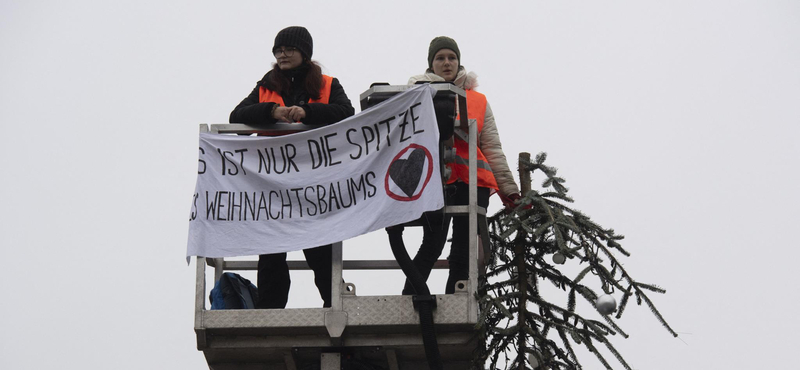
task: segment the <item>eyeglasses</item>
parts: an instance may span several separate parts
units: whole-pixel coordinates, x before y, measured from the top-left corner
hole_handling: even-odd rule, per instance
[[[276,58],[280,56],[281,52],[282,53],[287,57],[292,57],[295,52],[297,49],[293,47],[285,47],[283,48],[277,48],[273,50],[273,53]]]

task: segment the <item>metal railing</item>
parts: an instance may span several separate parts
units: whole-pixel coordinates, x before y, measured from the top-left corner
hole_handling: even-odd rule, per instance
[[[342,260],[342,242],[332,244],[332,299],[330,308],[305,308],[250,310],[206,310],[206,267],[213,267],[216,282],[225,271],[256,271],[258,262],[254,260],[231,260],[196,257],[195,329],[198,349],[203,351],[211,369],[237,368],[242,362],[284,364],[277,368],[294,369],[299,348],[317,348],[323,354],[322,348],[383,348],[383,355],[392,370],[397,368],[399,362],[411,363],[417,359],[404,351],[423,344],[417,333],[418,318],[409,296],[393,295],[360,297],[355,294],[355,285],[342,280],[342,270],[396,270],[400,268],[395,260]],[[469,215],[469,280],[453,294],[436,296],[438,308],[434,314],[440,346],[452,348],[444,353],[461,359],[450,363],[455,368],[465,365],[464,358],[471,359],[471,345],[476,340],[472,334],[478,317],[478,308],[475,293],[477,289],[479,257],[477,236],[479,220],[485,250],[488,246],[485,227],[485,209],[477,205],[476,169],[477,155],[477,125],[467,120],[465,91],[449,84],[434,85],[438,93],[456,95],[462,120],[453,124],[468,131],[469,153],[469,206],[445,206],[445,212],[454,215]],[[259,127],[242,124],[200,124],[200,131],[216,134],[268,134],[297,132],[321,127],[294,123]],[[362,110],[409,88],[405,86],[375,85],[361,95]],[[287,261],[290,270],[309,270],[306,261]],[[446,260],[439,260],[434,266],[435,270],[449,268]],[[419,368],[426,368],[422,359]]]

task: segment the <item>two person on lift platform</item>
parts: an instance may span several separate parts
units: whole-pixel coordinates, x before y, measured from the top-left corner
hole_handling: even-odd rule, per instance
[[[354,109],[337,78],[321,74],[320,65],[311,60],[313,52],[313,39],[306,28],[294,26],[283,29],[276,35],[272,51],[276,61],[251,92],[231,113],[229,122],[253,125],[267,125],[279,122],[301,122],[307,124],[333,124],[353,115]],[[513,207],[520,194],[503,152],[493,114],[485,96],[473,89],[477,86],[476,74],[467,71],[461,64],[461,55],[457,43],[449,37],[439,36],[431,41],[428,51],[428,67],[424,74],[411,77],[408,83],[431,82],[449,82],[467,91],[468,119],[476,119],[478,132],[478,205],[486,208],[492,193],[497,192],[506,207]],[[445,293],[454,293],[456,281],[468,279],[469,263],[469,224],[467,216],[450,217],[440,212],[426,212],[422,217],[423,240],[412,262],[425,281],[444,248],[451,218],[453,222],[453,235],[449,259],[450,269]],[[435,107],[440,129],[440,137],[456,149],[455,162],[447,164],[451,173],[447,182],[453,190],[446,192],[445,202],[449,205],[468,205],[468,147],[466,142],[453,135],[453,122],[457,114],[454,101],[436,100]],[[291,282],[285,253],[259,255],[257,284],[259,297],[256,308],[285,308]],[[304,250],[306,260],[314,273],[314,280],[326,308],[331,306],[331,273],[332,257],[331,244]],[[402,294],[416,294],[413,287],[407,280]]]

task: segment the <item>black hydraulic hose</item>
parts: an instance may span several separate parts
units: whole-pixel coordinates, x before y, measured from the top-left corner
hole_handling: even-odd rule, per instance
[[[420,327],[428,363],[431,370],[442,370],[443,366],[439,350],[434,326],[433,313],[433,308],[431,302],[423,302],[417,305],[418,313],[420,317]]]
[[[426,284],[425,280],[416,268],[407,252],[403,241],[402,236],[404,230],[404,226],[393,226],[386,229],[393,254],[400,267],[414,288],[418,295],[430,295],[430,291]]]
[[[404,226],[395,226],[386,228],[389,238],[391,249],[401,269],[417,293],[413,298],[415,308],[417,309],[420,317],[420,324],[425,351],[430,370],[442,370],[443,366],[436,337],[433,318],[433,310],[435,306],[435,297],[431,295],[428,287],[421,275],[414,265],[406,250],[402,237]]]

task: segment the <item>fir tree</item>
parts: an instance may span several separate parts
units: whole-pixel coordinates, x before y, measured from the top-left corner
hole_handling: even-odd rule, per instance
[[[648,296],[647,292],[666,293],[663,288],[634,280],[623,267],[618,257],[630,255],[619,243],[624,237],[593,222],[587,215],[565,205],[574,202],[568,195],[563,178],[557,176],[557,169],[544,164],[547,153],[540,153],[532,163],[529,154],[522,153],[519,165],[523,197],[518,207],[511,213],[500,212],[489,218],[491,254],[477,294],[481,307],[478,329],[485,336],[486,346],[476,357],[476,367],[482,369],[488,365],[490,369],[583,369],[574,347],[584,345],[608,370],[613,367],[597,348],[604,346],[626,370],[632,369],[612,344],[609,337],[616,334],[629,337],[614,321],[621,317],[631,297],[640,305],[645,304],[668,332],[677,337]],[[601,294],[617,296],[620,301],[614,317],[594,304]],[[564,275],[557,266],[565,259],[577,259],[585,268],[572,278]],[[564,292],[563,301],[558,302],[541,294],[541,283],[550,283]],[[531,175],[537,171],[546,176],[540,190],[530,189]],[[576,308],[579,298],[588,301],[596,312],[578,313]],[[602,317],[603,322],[589,318],[589,314]],[[591,289],[591,285],[600,287],[601,292]]]

